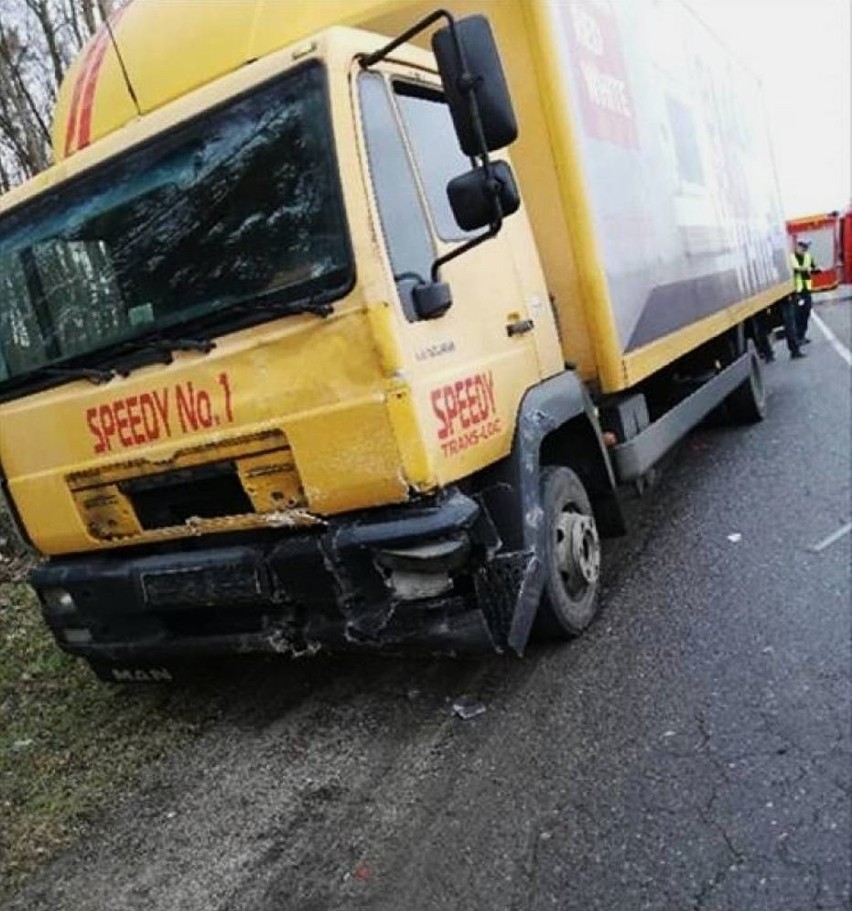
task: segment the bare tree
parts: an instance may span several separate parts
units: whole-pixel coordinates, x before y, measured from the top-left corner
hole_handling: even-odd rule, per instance
[[[51,161],[50,126],[60,84],[71,62],[99,27],[105,14],[116,4],[115,0],[2,0],[3,14],[0,20],[0,193],[44,169]]]

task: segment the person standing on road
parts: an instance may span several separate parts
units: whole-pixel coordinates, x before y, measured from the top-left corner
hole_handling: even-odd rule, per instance
[[[789,294],[780,301],[779,306],[784,328],[785,340],[792,359],[804,358],[805,354],[801,349],[799,341],[797,322],[797,294]]]
[[[796,301],[795,316],[795,324],[798,345],[806,344],[810,341],[806,334],[812,305],[812,275],[818,270],[808,249],[809,243],[803,240],[798,240],[791,255],[791,264],[794,280],[794,293]]]

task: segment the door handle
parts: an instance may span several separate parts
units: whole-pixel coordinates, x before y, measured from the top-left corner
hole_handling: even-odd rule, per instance
[[[534,321],[529,318],[521,319],[507,324],[506,329],[508,337],[512,337],[524,334],[530,331],[534,328]]]

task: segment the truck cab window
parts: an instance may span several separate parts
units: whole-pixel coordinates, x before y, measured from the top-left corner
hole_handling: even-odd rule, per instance
[[[261,303],[275,303],[277,313],[344,295],[355,276],[335,157],[325,71],[313,61],[262,84],[74,178],[0,218],[0,336],[3,355],[0,383],[58,361],[109,357],[129,341],[155,332],[192,333],[186,325],[217,326],[266,320],[272,311]]]
[[[399,81],[394,83],[394,92],[428,202],[437,233],[441,240],[447,242],[464,241],[477,232],[466,232],[457,225],[448,201],[446,187],[450,180],[469,170],[472,166],[460,149],[448,107],[439,93],[421,86]]]
[[[421,281],[428,281],[435,254],[432,241],[408,155],[406,151],[384,77],[366,72],[359,79],[359,91],[370,169],[377,199],[379,214],[391,264],[405,316],[410,322],[417,319],[412,298],[412,288]]]

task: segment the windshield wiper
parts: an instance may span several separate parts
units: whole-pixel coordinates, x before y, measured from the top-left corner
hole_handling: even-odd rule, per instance
[[[80,378],[86,379],[96,384],[104,383],[114,378],[116,374],[114,370],[80,367],[44,367],[37,371],[37,373],[44,376],[53,376],[59,378],[75,379]]]
[[[310,313],[325,318],[333,312],[333,306],[331,302],[338,296],[333,288],[320,286],[315,288],[305,297],[291,296],[282,297],[274,292],[269,292],[259,297],[252,298],[235,303],[228,308],[228,312],[251,313],[277,313],[289,315],[296,315],[304,313]]]
[[[230,312],[245,313],[271,313],[291,315],[296,315],[304,313],[310,313],[325,318],[333,312],[332,304],[323,302],[318,298],[305,301],[271,300],[256,299],[237,303],[228,308]]]
[[[132,370],[157,362],[168,364],[173,363],[173,355],[175,351],[208,353],[216,347],[216,343],[209,339],[181,338],[166,338],[159,337],[144,339],[132,340],[122,345],[122,350],[130,353],[130,357],[118,361],[115,369],[121,376],[127,376]],[[148,354],[152,352],[155,356],[153,360]]]
[[[149,349],[171,353],[178,351],[196,351],[207,354],[216,347],[216,343],[209,339],[178,338],[172,339],[164,338],[145,341],[141,339],[134,347],[138,346],[138,350]]]

